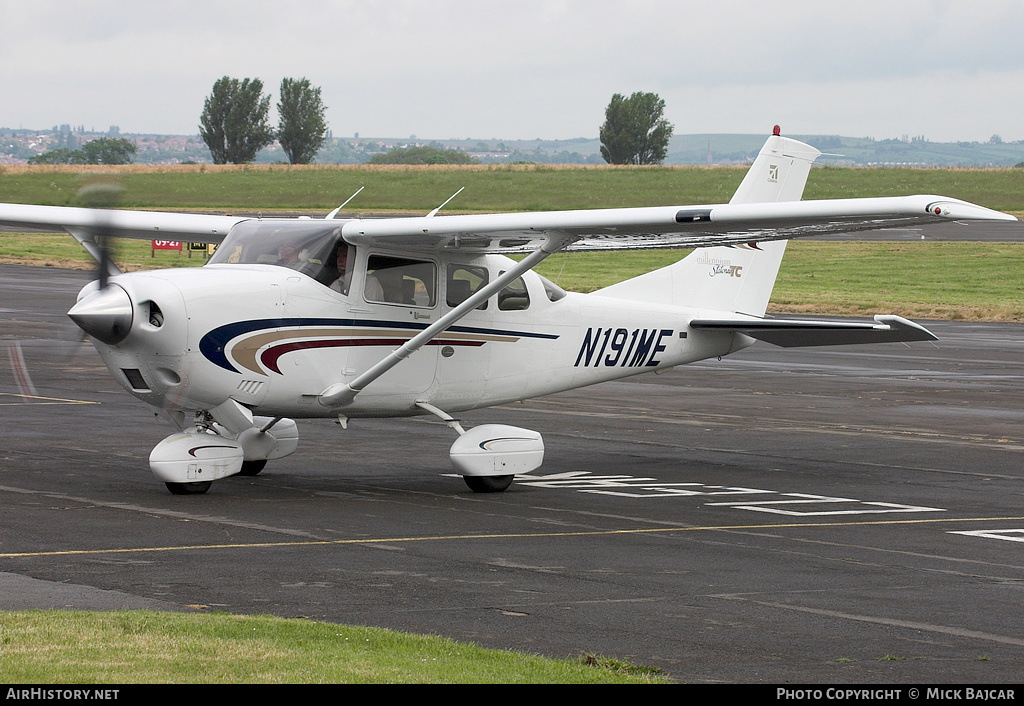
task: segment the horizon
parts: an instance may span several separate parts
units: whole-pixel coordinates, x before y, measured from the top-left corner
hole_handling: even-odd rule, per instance
[[[328,139],[370,141],[383,140],[392,141],[445,142],[491,141],[504,142],[599,142],[599,135],[589,136],[581,135],[565,138],[536,137],[532,138],[512,138],[499,136],[441,137],[424,137],[414,133],[407,136],[389,135],[333,135],[328,127]],[[1004,138],[995,132],[986,140],[966,140],[962,139],[932,140],[927,135],[906,133],[896,136],[878,138],[871,135],[857,135],[828,132],[787,133],[783,130],[782,135],[793,139],[810,138],[836,138],[854,140],[911,142],[916,141],[937,144],[987,144],[997,137],[1005,144],[1024,143],[1024,138],[1014,140]],[[202,139],[198,131],[194,133],[166,133],[151,131],[127,132],[112,124],[105,130],[93,127],[79,130],[85,126],[64,122],[47,128],[0,126],[0,131],[15,131],[35,133],[60,132],[63,126],[70,126],[72,134],[105,136],[166,137],[177,137]],[[673,133],[670,140],[698,137],[737,137],[742,138],[767,137],[771,131],[731,132],[697,132]],[[115,133],[109,132],[115,126],[119,130]]]
[[[666,101],[666,116],[678,134],[756,134],[778,122],[794,135],[927,135],[932,142],[983,142],[998,133],[1008,142],[1023,139],[1024,45],[1015,34],[1024,23],[1024,3],[1002,0],[976,4],[921,0],[892,3],[870,0],[847,6],[792,0],[772,4],[743,0],[691,6],[667,0],[510,0],[418,2],[411,0],[333,0],[290,6],[286,12],[267,0],[181,1],[160,5],[102,0],[82,4],[45,0],[30,3],[0,0],[7,31],[0,46],[1,124],[120,126],[125,134],[193,135],[213,83],[223,76],[260,78],[275,102],[281,77],[304,77],[322,89],[328,124],[336,135],[434,135],[438,141],[464,135],[503,135],[505,140],[568,140],[597,131],[612,93],[654,92]]]

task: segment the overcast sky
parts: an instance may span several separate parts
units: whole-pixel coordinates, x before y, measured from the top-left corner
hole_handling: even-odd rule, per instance
[[[215,80],[223,76],[260,78],[276,104],[280,79],[305,77],[320,88],[334,136],[503,139],[596,137],[612,94],[648,91],[661,95],[676,133],[766,133],[778,122],[786,134],[834,134],[883,138],[922,135],[933,141],[984,141],[998,133],[1005,141],[1024,139],[1024,1],[860,0],[842,3],[801,0],[686,2],[679,0],[291,0],[135,0],[0,0],[0,127],[40,129],[64,123],[102,130],[117,124],[123,133],[198,134],[199,114]]]

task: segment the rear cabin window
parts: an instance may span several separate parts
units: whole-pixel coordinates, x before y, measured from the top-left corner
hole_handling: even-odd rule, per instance
[[[485,267],[450,264],[447,271],[446,294],[446,302],[449,307],[456,307],[478,291],[482,287],[488,283],[488,273]],[[482,310],[487,308],[488,302],[486,301],[476,308]]]
[[[538,276],[542,283],[547,297],[551,302],[556,302],[567,296],[567,292],[550,280],[540,275]]]
[[[434,262],[379,255],[370,255],[367,260],[367,270],[364,288],[364,298],[369,302],[374,302],[412,306],[433,307],[436,302],[436,266]]]
[[[530,304],[530,298],[524,280],[520,277],[502,289],[498,295],[498,309],[504,311],[510,311],[525,310],[529,308]]]

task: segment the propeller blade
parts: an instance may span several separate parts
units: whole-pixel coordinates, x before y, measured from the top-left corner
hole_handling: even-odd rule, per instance
[[[85,184],[78,191],[78,198],[85,207],[96,209],[95,224],[88,230],[87,239],[93,243],[93,248],[88,248],[97,261],[97,278],[101,290],[106,288],[111,275],[121,274],[121,271],[114,262],[112,253],[113,243],[109,225],[112,215],[110,210],[117,206],[123,190],[116,182],[105,179]]]

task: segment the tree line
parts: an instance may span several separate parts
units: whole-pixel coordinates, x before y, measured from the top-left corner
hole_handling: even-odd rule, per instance
[[[113,138],[103,137],[84,143],[80,149],[72,149],[68,147],[61,147],[27,159],[29,164],[57,165],[62,164],[107,164],[126,164],[131,163],[132,157],[137,151],[136,145],[130,140],[123,138]]]
[[[270,125],[268,116],[271,98],[263,93],[262,80],[248,78],[241,80],[225,76],[215,82],[211,94],[206,98],[200,120],[200,135],[209,148],[214,164],[253,162],[258,151],[277,140],[292,164],[309,164],[326,141],[327,127],[320,88],[312,86],[307,79],[284,78],[280,86],[280,99],[277,105],[279,120],[276,130]],[[137,150],[136,145],[129,139],[104,137],[87,142],[79,149],[60,147],[29,159],[29,164],[129,164]]]
[[[260,150],[277,139],[291,164],[309,164],[326,141],[327,127],[320,88],[312,86],[307,79],[283,78],[280,87],[280,99],[277,105],[279,118],[276,130],[269,122],[270,95],[264,94],[261,79],[239,79],[225,76],[215,82],[200,117],[200,134],[209,149],[214,164],[242,164],[252,162]],[[628,97],[615,93],[605,111],[605,123],[600,127],[601,156],[610,164],[659,165],[666,158],[668,145],[674,128],[663,116],[665,101],[653,93],[636,92]],[[125,138],[100,138],[86,143],[78,151],[63,147],[29,159],[32,164],[127,164],[136,151],[136,146]],[[392,151],[370,160],[375,163],[471,163],[473,159],[456,151],[425,148],[407,148]]]
[[[247,163],[255,159],[257,152],[277,138],[292,164],[309,163],[323,144],[327,130],[319,87],[312,87],[307,79],[283,79],[280,88],[281,99],[277,106],[280,118],[276,133],[267,120],[271,98],[262,93],[263,85],[259,79],[235,79],[225,76],[214,84],[213,91],[206,101],[200,124],[200,133],[210,150],[214,163]],[[609,164],[661,164],[665,158],[674,127],[663,117],[665,102],[657,94],[636,92],[628,97],[615,93],[606,110],[606,120],[600,129],[601,155]],[[372,158],[371,163],[472,163],[472,159],[449,150],[416,147],[398,149]]]
[[[211,93],[205,101],[200,120],[200,134],[210,150],[214,164],[240,164],[254,161],[257,152],[277,139],[292,164],[309,164],[326,140],[327,128],[320,87],[313,87],[307,79],[283,78],[280,87],[280,99],[277,105],[279,120],[276,130],[270,125],[268,117],[271,97],[263,93],[263,82],[259,79],[238,79],[225,76],[215,82]]]

